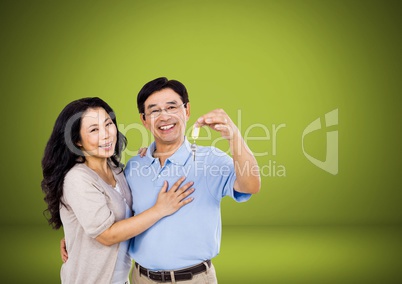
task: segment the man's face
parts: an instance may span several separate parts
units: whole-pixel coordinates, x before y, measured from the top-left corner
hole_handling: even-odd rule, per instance
[[[170,88],[167,88],[154,93],[144,102],[145,120],[141,114],[141,119],[145,127],[151,131],[157,143],[166,144],[170,144],[181,143],[185,133],[186,125],[190,115],[190,108],[189,104],[186,104],[187,107],[184,106],[180,96]]]

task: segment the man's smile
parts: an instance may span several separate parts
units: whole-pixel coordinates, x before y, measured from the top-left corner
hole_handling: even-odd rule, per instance
[[[169,130],[173,128],[176,124],[174,123],[175,124],[171,124],[160,126],[159,129],[163,131]]]

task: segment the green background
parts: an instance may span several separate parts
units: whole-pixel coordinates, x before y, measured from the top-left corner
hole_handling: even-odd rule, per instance
[[[394,281],[400,277],[397,264],[401,262],[402,181],[400,176],[401,164],[401,65],[401,1],[102,1],[6,1],[0,0],[1,70],[0,83],[3,126],[1,143],[3,151],[0,208],[1,242],[4,264],[0,270],[5,283],[57,283],[60,265],[58,243],[62,233],[51,230],[42,214],[45,207],[40,186],[41,176],[40,161],[56,117],[68,102],[82,97],[99,96],[114,107],[120,128],[125,130],[129,143],[125,156],[125,161],[140,147],[150,144],[151,136],[141,127],[136,107],[136,95],[143,84],[161,75],[184,82],[189,92],[192,112],[188,127],[201,115],[215,108],[223,108],[249,137],[266,137],[265,127],[270,131],[271,139],[249,139],[249,146],[256,153],[268,153],[257,157],[260,167],[274,164],[285,168],[286,176],[264,173],[260,193],[244,204],[235,204],[231,199],[223,200],[222,213],[224,225],[221,254],[214,260],[220,283],[329,283]],[[307,125],[335,109],[339,110],[339,124],[329,130],[337,130],[339,137],[339,174],[332,175],[315,166],[302,154],[302,134]],[[325,160],[325,129],[305,137],[306,152],[321,160]],[[202,131],[199,144],[213,144],[226,151],[228,146],[214,134],[210,139],[205,139],[207,133]],[[279,130],[274,142],[272,128],[287,125]]]

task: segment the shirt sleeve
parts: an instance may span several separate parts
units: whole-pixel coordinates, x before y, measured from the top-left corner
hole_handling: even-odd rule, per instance
[[[236,180],[236,176],[232,158],[222,151],[213,147],[206,160],[206,165],[208,170],[207,175],[207,181],[208,187],[211,193],[217,200],[221,200],[224,196],[229,196],[233,199],[238,202],[244,202],[251,198],[251,194],[243,193],[234,190],[234,184]]]
[[[115,216],[108,206],[106,198],[107,196],[97,182],[95,178],[90,175],[90,174],[80,170],[72,170],[66,176],[64,182],[63,190],[64,200],[66,204],[74,213],[78,221],[85,231],[90,237],[95,238],[111,226],[115,221]]]

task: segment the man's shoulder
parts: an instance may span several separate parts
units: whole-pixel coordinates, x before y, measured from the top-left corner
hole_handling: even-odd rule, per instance
[[[138,153],[137,155],[132,157],[128,160],[127,164],[131,162],[132,161],[140,160],[144,158],[147,158],[145,157],[141,157]]]
[[[141,157],[138,153],[138,155],[131,157],[128,161],[125,166],[125,172],[128,168],[129,169],[132,167],[138,167],[140,165],[144,165],[148,163],[149,163],[149,158],[145,156],[146,157]]]

